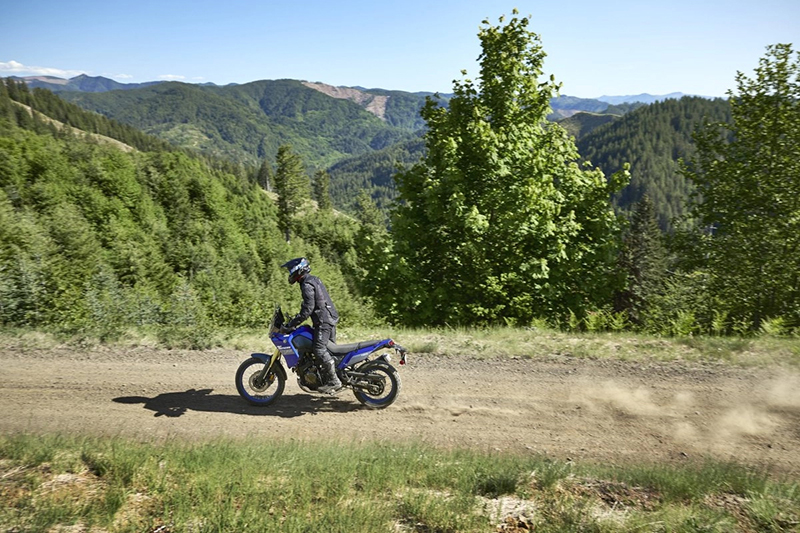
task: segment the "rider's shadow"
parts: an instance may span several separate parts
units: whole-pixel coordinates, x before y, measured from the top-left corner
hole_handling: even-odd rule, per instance
[[[154,412],[154,416],[179,417],[190,410],[205,412],[219,412],[260,416],[274,416],[289,418],[323,412],[347,412],[359,409],[360,405],[349,401],[341,400],[334,396],[324,397],[305,394],[285,395],[270,406],[254,406],[247,403],[239,395],[212,394],[213,389],[190,389],[183,392],[171,392],[163,393],[151,398],[143,396],[128,396],[113,398],[113,402],[123,404],[143,404],[144,408]]]

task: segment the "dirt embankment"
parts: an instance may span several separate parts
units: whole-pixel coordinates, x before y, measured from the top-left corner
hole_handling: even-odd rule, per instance
[[[358,441],[422,441],[438,446],[544,454],[555,458],[611,462],[644,461],[681,462],[709,457],[734,460],[791,475],[800,474],[800,374],[784,369],[747,369],[714,364],[627,362],[567,358],[475,360],[431,355],[412,356],[409,365],[399,368],[403,386],[398,402],[383,411],[364,410],[348,390],[332,398],[303,393],[290,372],[285,394],[273,407],[259,408],[248,405],[237,395],[233,381],[237,366],[249,353],[225,350],[203,352],[113,348],[24,350],[8,348],[0,351],[0,430],[4,432],[60,432],[121,435],[147,439],[236,437],[287,438],[310,441],[320,438]]]
[[[363,107],[369,112],[381,119],[385,119],[386,103],[389,96],[381,95],[376,95],[364,92],[357,89],[345,87],[337,87],[321,83],[303,82],[303,85],[316,90],[334,98],[350,100]]]

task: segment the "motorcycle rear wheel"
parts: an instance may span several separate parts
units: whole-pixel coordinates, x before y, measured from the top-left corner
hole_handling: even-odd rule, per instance
[[[278,399],[284,392],[286,380],[286,372],[280,363],[276,361],[263,382],[259,382],[259,376],[267,363],[258,358],[252,357],[243,362],[237,370],[235,380],[237,390],[242,397],[252,405],[263,406],[269,405]]]
[[[354,388],[353,392],[357,400],[367,408],[376,410],[386,408],[396,400],[401,388],[400,376],[395,368],[388,364],[383,363],[381,364],[371,364],[360,368],[359,371],[367,373],[370,377],[371,384],[363,388],[359,387]]]

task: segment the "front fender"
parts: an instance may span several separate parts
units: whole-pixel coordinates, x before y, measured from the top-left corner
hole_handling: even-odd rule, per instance
[[[280,351],[276,349],[274,353],[270,355],[263,353],[251,353],[251,357],[258,359],[265,363],[267,366],[267,373],[275,363],[280,357]]]

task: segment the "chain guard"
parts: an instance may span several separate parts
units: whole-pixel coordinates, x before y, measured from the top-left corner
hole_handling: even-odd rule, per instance
[[[369,372],[369,368],[364,371],[359,371],[351,372],[348,377],[350,382],[349,384],[356,390],[362,390],[371,395],[378,396],[384,393],[386,382],[385,384],[386,378],[380,374],[373,374]]]

